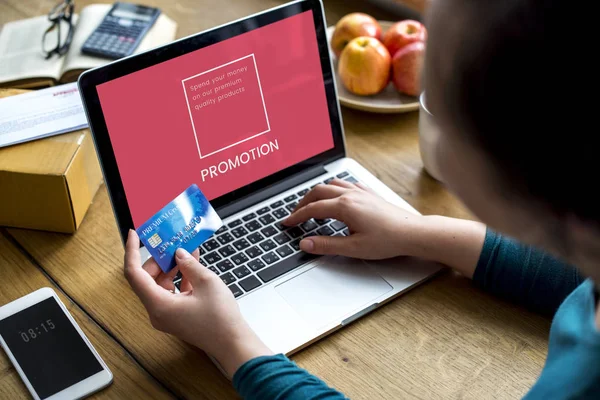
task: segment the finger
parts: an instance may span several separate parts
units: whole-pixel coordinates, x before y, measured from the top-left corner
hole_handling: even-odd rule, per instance
[[[338,179],[337,178],[335,179],[328,184],[333,185],[334,185],[342,187],[349,189],[354,189],[358,188],[366,191],[372,194],[379,196],[374,190],[361,182],[352,183],[347,181]]]
[[[182,276],[182,279],[180,287],[180,291],[183,292],[191,291],[193,289],[192,285],[189,280],[184,276]],[[201,264],[209,273],[217,275],[214,272],[209,269],[205,267]],[[192,256],[196,253],[195,252],[191,254],[193,255]]]
[[[189,280],[187,278],[183,277],[180,286],[180,292],[188,292],[192,290],[193,289],[191,284]]]
[[[173,288],[173,281],[175,277],[179,271],[179,267],[175,267],[167,273],[161,273],[156,279],[157,284],[158,284],[162,287],[168,290],[172,290]]]
[[[162,273],[162,272],[155,278],[158,284],[162,287],[168,290],[173,290],[173,281],[175,277],[180,270],[181,269],[177,266],[166,274]],[[191,254],[198,262],[199,258],[199,249],[197,247]]]
[[[200,253],[200,252],[199,248],[197,248],[191,253],[194,258],[199,261]]]
[[[141,264],[141,254],[139,250],[140,246],[139,236],[137,234],[134,230],[130,230],[126,246],[126,258],[129,254],[129,257],[135,257],[137,263]],[[154,279],[156,279],[162,271],[156,262],[151,258],[147,259],[141,267]]]
[[[139,249],[140,243],[139,238],[137,234],[134,230],[130,229],[128,235],[125,247],[124,265],[125,273],[128,267],[135,265],[141,265],[141,257]]]
[[[321,219],[333,218],[336,219],[341,219],[339,203],[337,198],[333,199],[328,199],[310,203],[290,215],[284,222],[287,225],[293,226],[306,221],[312,218]]]
[[[154,304],[161,301],[167,294],[162,288],[158,286],[152,277],[141,267],[141,258],[139,250],[139,238],[134,230],[129,230],[128,239],[126,245],[125,268],[125,275],[133,290],[147,308],[150,308]]]
[[[196,287],[202,285],[206,280],[211,278],[214,273],[202,265],[188,252],[182,248],[176,250],[176,262],[183,276],[190,282],[192,287]]]
[[[341,195],[346,191],[342,188],[337,186],[333,186],[329,185],[319,184],[305,195],[299,202],[294,211],[298,210],[303,207],[310,203],[321,200],[334,198]]]
[[[162,271],[154,259],[151,256],[142,266],[142,267],[152,278],[156,280],[162,272]]]
[[[340,255],[350,257],[358,257],[360,249],[359,240],[356,236],[343,237],[343,236],[314,236],[301,240],[300,249],[308,253],[324,255]]]
[[[355,185],[359,188],[377,196],[380,197],[373,189],[367,186],[361,182],[357,182]]]
[[[329,181],[329,185],[334,186],[340,187],[348,189],[356,189],[356,185],[350,182],[336,178],[330,182]]]

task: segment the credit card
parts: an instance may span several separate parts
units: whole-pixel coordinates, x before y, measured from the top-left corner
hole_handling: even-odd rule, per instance
[[[193,184],[164,207],[136,230],[141,241],[162,270],[164,272],[168,272],[176,266],[175,257],[176,250],[181,247],[191,253],[215,233],[223,224],[220,218],[196,184]]]

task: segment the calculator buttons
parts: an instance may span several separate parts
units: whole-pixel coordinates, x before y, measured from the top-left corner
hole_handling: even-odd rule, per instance
[[[113,58],[119,58],[127,56],[133,53],[141,35],[148,29],[148,22],[124,17],[118,17],[107,15],[102,22],[90,35],[82,47],[85,53]]]

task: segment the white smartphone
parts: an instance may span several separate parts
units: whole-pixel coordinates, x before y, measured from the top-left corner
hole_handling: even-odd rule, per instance
[[[0,307],[0,343],[18,372],[34,399],[63,400],[80,399],[107,386],[114,380],[111,372],[56,294],[52,288],[42,288],[10,303]]]

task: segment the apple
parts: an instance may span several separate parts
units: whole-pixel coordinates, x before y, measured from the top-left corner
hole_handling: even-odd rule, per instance
[[[331,47],[335,55],[339,58],[343,50],[348,43],[356,37],[365,36],[381,39],[381,27],[377,20],[367,14],[355,12],[355,13],[348,14],[341,18],[336,25],[331,40]]]
[[[420,83],[421,73],[426,47],[424,43],[420,42],[414,42],[403,47],[395,54],[392,60],[393,75],[392,79],[394,85],[399,92],[412,96],[418,96],[420,92]]]
[[[414,20],[403,20],[392,25],[385,33],[383,37],[383,42],[392,57],[393,57],[398,50],[407,45],[418,41],[422,42],[426,42],[427,38],[427,30],[423,24]]]
[[[338,73],[343,84],[350,92],[359,95],[371,95],[379,93],[388,85],[391,66],[391,56],[383,44],[377,38],[361,36],[350,41],[341,53],[338,65]]]

